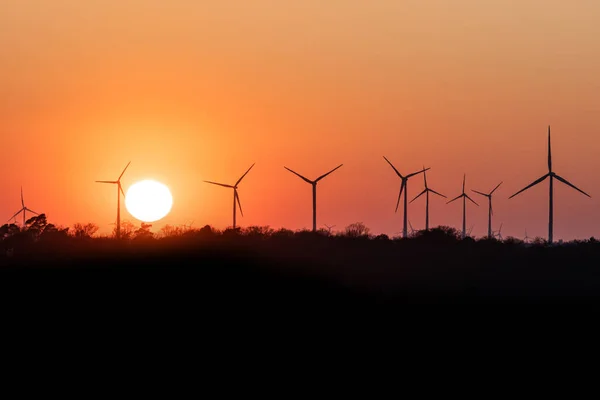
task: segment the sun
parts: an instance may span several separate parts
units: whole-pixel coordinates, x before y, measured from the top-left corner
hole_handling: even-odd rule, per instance
[[[135,183],[129,187],[125,196],[125,205],[129,213],[135,218],[144,222],[153,222],[164,218],[170,211],[172,207],[173,201],[171,193],[167,186],[159,182],[151,180],[144,180]]]

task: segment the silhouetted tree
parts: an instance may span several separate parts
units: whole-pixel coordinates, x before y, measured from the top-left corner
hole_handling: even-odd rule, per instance
[[[356,222],[346,226],[346,227],[344,231],[344,235],[348,237],[356,238],[359,237],[368,237],[370,230],[366,225],[361,222]]]
[[[177,237],[183,235],[184,232],[182,228],[180,227],[170,225],[166,224],[160,231],[160,237]]]
[[[390,239],[388,235],[384,234],[380,234],[376,236],[375,236],[374,240],[381,241],[389,241]]]
[[[0,228],[0,240],[2,240],[6,238],[11,237],[17,234],[21,231],[18,225],[14,224],[6,224],[1,227]]]
[[[133,234],[133,238],[137,240],[142,240],[149,239],[153,238],[153,234],[151,231],[152,224],[142,222],[140,228],[137,229]],[[123,234],[123,232],[120,233]]]
[[[259,237],[265,237],[265,238],[270,236],[273,234],[274,230],[268,226],[250,226],[244,229],[243,230],[243,234],[247,236]]]
[[[99,229],[98,225],[91,223],[81,224],[83,223],[75,223],[73,226],[73,236],[77,238],[90,238],[94,236]]]
[[[273,232],[272,236],[274,237],[281,238],[290,238],[294,237],[294,232],[291,230],[284,228],[282,228],[278,230],[274,232]]]
[[[37,215],[32,217],[27,220],[25,225],[25,229],[28,234],[30,238],[35,240],[39,238],[48,224],[46,216],[44,213]]]
[[[130,221],[126,220],[122,220],[124,221],[121,221],[121,239],[131,239],[136,229],[134,224]],[[116,237],[116,226],[115,226],[112,233],[113,237]]]

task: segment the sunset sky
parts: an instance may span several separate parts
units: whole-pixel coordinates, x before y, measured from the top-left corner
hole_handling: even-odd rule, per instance
[[[27,206],[61,225],[92,221],[101,227],[100,233],[109,233],[116,218],[116,188],[93,181],[116,179],[128,161],[132,162],[122,181],[125,189],[138,180],[152,178],[169,185],[174,199],[172,212],[152,228],[156,231],[165,224],[209,224],[221,229],[231,224],[231,190],[203,183],[203,179],[233,184],[254,161],[256,165],[239,187],[244,214],[237,223],[296,229],[312,227],[311,187],[284,169],[284,165],[312,179],[343,163],[343,167],[318,184],[318,224],[341,228],[361,220],[375,233],[396,234],[402,227],[402,212],[394,213],[400,181],[382,157],[386,156],[404,174],[429,166],[429,186],[451,198],[460,194],[463,173],[467,173],[467,188],[486,192],[504,180],[495,197],[495,225],[503,224],[503,236],[547,236],[548,186],[547,181],[509,201],[507,197],[546,173],[546,126],[552,125],[554,171],[589,193],[592,200],[559,183],[555,184],[555,239],[600,238],[600,3],[596,0],[369,0],[169,0],[3,0],[0,15],[0,194],[0,224],[20,208],[19,189],[23,184]],[[460,227],[462,207],[458,202],[446,205],[444,199],[431,198],[431,224]],[[468,225],[478,237],[487,231],[486,199],[471,193],[481,207],[468,207]],[[409,205],[409,218],[415,228],[424,227],[424,199]],[[424,188],[421,176],[409,180],[409,200]],[[122,218],[137,222],[123,207]]]

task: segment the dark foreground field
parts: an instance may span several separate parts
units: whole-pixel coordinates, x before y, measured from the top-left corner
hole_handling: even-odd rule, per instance
[[[390,240],[386,238],[370,238],[331,237],[306,233],[285,235],[219,234],[192,232],[183,236],[159,239],[148,238],[118,242],[111,239],[53,238],[14,246],[14,255],[0,258],[0,289],[3,294],[14,294],[14,301],[22,300],[63,298],[75,301],[128,301],[161,304],[198,304],[205,308],[244,308],[335,307],[365,308],[412,303],[568,303],[597,302],[600,298],[600,244],[593,240],[559,246],[530,245],[514,242],[459,240],[449,232],[438,231],[407,240]]]

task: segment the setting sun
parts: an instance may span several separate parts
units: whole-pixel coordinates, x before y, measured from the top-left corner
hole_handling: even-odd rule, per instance
[[[167,186],[159,182],[151,180],[144,180],[135,183],[128,189],[125,198],[125,204],[128,211],[132,216],[139,220],[146,222],[152,222],[157,221],[163,218],[170,212],[173,201],[171,193]]]

